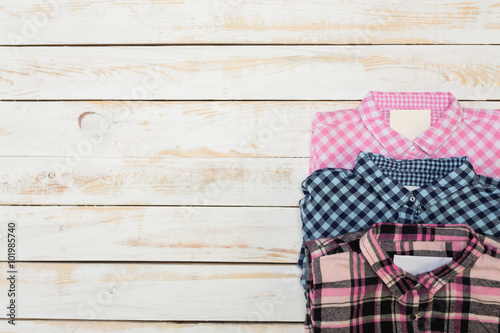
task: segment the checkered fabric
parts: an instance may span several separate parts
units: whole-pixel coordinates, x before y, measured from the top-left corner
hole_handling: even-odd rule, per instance
[[[363,230],[377,222],[410,223],[438,223],[467,224],[479,232],[500,238],[500,180],[495,179],[476,174],[468,157],[460,157],[437,159],[398,160],[373,153],[360,152],[353,170],[327,168],[316,170],[302,182],[302,190],[305,196],[299,202],[303,227],[303,237],[304,241],[328,237],[333,237],[346,233]],[[303,269],[302,282],[305,288],[306,276],[304,242],[297,265]],[[412,192],[404,186],[418,186]]]
[[[306,332],[358,333],[375,332],[387,333],[434,332],[468,332],[479,333],[500,332],[500,239],[475,233],[469,226],[461,224],[455,225],[422,224],[410,225],[387,223],[379,223],[371,227],[368,231],[346,234],[336,238],[325,238],[307,242],[307,253],[310,264],[308,279],[308,294]],[[452,257],[452,261],[429,272],[412,275],[393,263],[394,255]]]
[[[398,159],[439,158],[462,156],[468,156],[478,174],[500,179],[500,110],[489,110],[462,107],[453,95],[447,92],[378,92],[370,91],[357,108],[316,114],[313,123],[311,147],[310,172],[327,167],[351,169],[360,151],[371,152]],[[389,120],[391,109],[413,110],[418,109],[431,109],[431,127],[411,141],[391,128]]]

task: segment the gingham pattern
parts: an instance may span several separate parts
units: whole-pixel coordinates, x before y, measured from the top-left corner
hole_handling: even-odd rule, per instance
[[[303,237],[304,241],[327,237],[333,237],[346,233],[363,230],[376,223],[383,221],[397,223],[461,223],[469,225],[479,232],[500,237],[500,180],[495,179],[476,174],[468,157],[460,157],[437,159],[397,160],[372,153],[360,152],[353,170],[328,168],[317,170],[302,182],[302,190],[305,196],[299,202],[303,227]],[[306,281],[305,246],[303,242],[298,264],[303,270],[301,281],[304,286]],[[417,190],[409,191],[403,185],[420,186]]]
[[[370,91],[356,109],[317,113],[313,122],[310,168],[310,172],[327,167],[351,169],[359,152],[364,151],[400,159],[437,158],[463,156],[468,156],[478,174],[500,179],[500,111],[469,108],[463,108],[452,94],[447,92],[378,92]],[[389,127],[390,109],[431,109],[431,127],[413,141],[409,140]]]
[[[311,332],[359,333],[364,332],[398,333],[421,332],[471,332],[478,333],[500,331],[500,320],[500,239],[475,233],[471,228],[465,225],[408,225],[388,223],[380,223],[371,227],[368,231],[346,234],[339,237],[307,241],[307,252],[310,264],[308,279],[308,308],[306,322],[306,331]],[[395,265],[392,259],[395,254],[449,257],[454,257],[451,262],[432,271],[413,276]]]

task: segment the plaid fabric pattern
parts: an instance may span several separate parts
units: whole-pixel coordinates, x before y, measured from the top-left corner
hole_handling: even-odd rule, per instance
[[[387,223],[378,223],[365,232],[358,231],[338,237],[307,241],[307,250],[310,266],[308,277],[308,307],[306,323],[306,332],[319,332],[352,333],[357,332],[407,333],[414,332],[500,332],[500,239],[475,233],[468,225],[452,225],[424,224],[410,225]],[[413,275],[396,266],[392,261],[395,254],[399,255],[453,257],[452,261],[430,272]]]
[[[396,223],[439,223],[466,224],[481,233],[500,237],[500,180],[495,179],[476,174],[468,157],[460,157],[437,159],[398,160],[371,153],[360,152],[353,170],[328,168],[317,170],[303,181],[302,190],[305,195],[299,202],[303,227],[303,240],[307,241],[320,238],[331,237],[366,229],[372,225],[382,221]],[[303,242],[298,264],[303,270],[301,281],[305,289],[306,280],[305,245]],[[421,186],[411,192],[404,185]]]
[[[330,112],[317,113],[314,117],[311,147],[310,172],[327,167],[336,168],[352,169],[358,154],[362,151],[375,153],[399,159],[440,158],[462,156],[468,156],[478,174],[500,179],[500,164],[497,159],[500,154],[500,111],[471,108],[463,108],[452,94],[447,92],[378,92],[370,91],[357,108]],[[389,127],[390,109],[431,109],[431,127],[412,141],[411,141]]]

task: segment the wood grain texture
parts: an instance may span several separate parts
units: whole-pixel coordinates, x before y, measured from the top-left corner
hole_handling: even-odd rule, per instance
[[[452,91],[457,98],[468,100],[500,99],[500,46],[492,45],[442,45],[413,46],[405,45],[385,46],[195,46],[121,47],[8,47],[0,48],[0,99],[45,100],[81,100],[102,99],[125,100],[278,100],[351,100],[360,99],[370,90],[376,89],[384,91]]]
[[[304,332],[303,324],[251,324],[239,323],[235,324],[187,323],[178,323],[138,322],[84,321],[32,320],[22,320],[17,323],[15,332],[20,333],[100,333],[104,332],[111,333],[158,333],[162,332],[167,333],[300,333]],[[13,332],[3,320],[0,324],[0,329],[6,327],[2,332]]]
[[[302,241],[300,211],[295,208],[210,207],[48,207],[2,206],[0,217],[5,231],[8,220],[16,221],[16,229],[18,260],[25,261],[109,261],[212,262],[263,262],[296,263]],[[0,237],[0,248],[6,248],[7,237]]]
[[[4,156],[45,156],[64,157],[68,156],[93,157],[310,157],[310,136],[312,121],[315,113],[354,108],[359,105],[359,101],[343,102],[214,102],[162,102],[140,101],[91,101],[87,102],[0,102],[0,153]],[[500,110],[500,102],[461,102],[461,106]]]
[[[18,277],[17,286],[20,291],[17,297],[18,304],[23,306],[18,314],[19,318],[42,319],[121,320],[133,320],[148,321],[152,320],[173,321],[191,320],[273,322],[302,322],[305,315],[305,302],[302,287],[299,280],[300,270],[296,265],[231,265],[209,264],[90,264],[58,263],[17,263]],[[7,304],[6,292],[1,294],[0,299],[1,304]],[[8,282],[4,278],[0,282],[0,288],[4,291]],[[5,319],[5,313],[0,316]]]
[[[297,206],[302,194],[300,187],[302,181],[308,174],[308,159],[302,158],[172,158],[77,158],[70,156],[66,158],[32,157],[7,157],[0,159],[0,170],[4,170],[0,176],[0,204],[120,205],[174,205],[217,206]]]
[[[157,1],[133,0],[125,2],[92,0],[76,1],[49,0],[42,2],[31,0],[18,0],[3,4],[0,13],[0,43],[8,45],[61,44],[122,44],[139,43],[143,44],[166,43],[184,44],[195,43],[284,43],[291,44],[326,43],[354,44],[427,43],[500,43],[500,18],[497,1],[466,0],[437,2],[430,0],[408,2],[400,1],[360,1],[322,0],[308,1],[304,0],[268,1],[213,0]]]

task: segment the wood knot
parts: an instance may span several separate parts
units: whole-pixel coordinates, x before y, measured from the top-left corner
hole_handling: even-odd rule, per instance
[[[105,132],[109,129],[109,121],[103,116],[95,112],[89,111],[90,112],[85,112],[81,114],[78,118],[78,125],[80,129],[91,132],[97,130]]]

